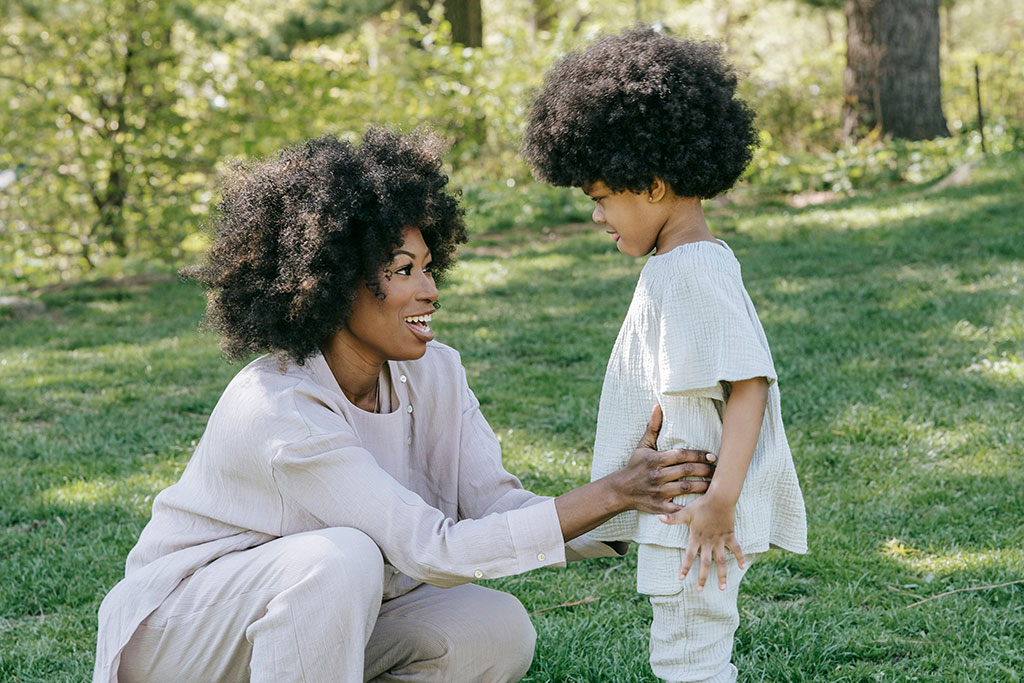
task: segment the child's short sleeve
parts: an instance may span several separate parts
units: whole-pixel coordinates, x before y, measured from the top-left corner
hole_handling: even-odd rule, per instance
[[[771,384],[777,379],[768,345],[752,304],[743,287],[739,273],[717,272],[683,272],[674,274],[673,281],[667,284],[661,304],[658,358],[660,374],[660,392],[664,394],[679,394],[717,388],[720,383],[763,377]]]

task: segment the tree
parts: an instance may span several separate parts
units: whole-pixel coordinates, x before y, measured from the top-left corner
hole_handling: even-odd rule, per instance
[[[204,153],[205,132],[201,124],[204,114],[216,105],[215,94],[182,85],[183,56],[173,35],[176,26],[191,9],[186,0],[69,0],[55,4],[27,0],[7,4],[6,19],[0,33],[0,95],[7,104],[0,112],[0,168],[17,168],[17,180],[4,188],[0,203],[0,235],[15,272],[25,263],[44,263],[64,271],[93,266],[107,254],[128,255],[144,244],[166,254],[183,236],[162,226],[183,226],[192,217],[190,195],[206,179],[195,171],[213,167]]]
[[[532,0],[532,19],[534,31],[549,31],[556,25],[558,17],[558,8],[556,0]]]
[[[468,47],[481,47],[483,43],[483,29],[481,0],[445,0],[445,17],[451,25],[453,42],[460,43]]]
[[[847,62],[844,78],[846,97],[843,119],[843,137],[851,138],[868,128],[900,138],[916,140],[950,135],[942,111],[939,66],[939,0],[845,0],[845,11],[847,26]]]

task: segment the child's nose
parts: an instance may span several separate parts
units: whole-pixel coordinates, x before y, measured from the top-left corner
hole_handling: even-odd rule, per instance
[[[605,223],[605,217],[604,212],[600,205],[595,205],[592,215],[592,220],[597,223]]]

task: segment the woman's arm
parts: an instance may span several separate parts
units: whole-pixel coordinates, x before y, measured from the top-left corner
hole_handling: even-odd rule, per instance
[[[715,456],[698,451],[676,449],[658,452],[656,444],[662,421],[661,407],[656,405],[644,435],[623,469],[560,496],[554,500],[563,536],[568,541],[594,528],[623,511],[634,509],[650,513],[673,513],[684,509],[671,501],[675,496],[693,493],[703,493],[710,489],[707,481],[688,479],[684,477],[710,477]]]
[[[646,430],[626,466],[617,472],[559,496],[555,501],[564,541],[571,541],[625,510],[636,509],[656,514],[680,509],[670,501],[676,495],[705,492],[709,482],[700,480],[675,481],[682,477],[711,477],[714,458],[704,451],[676,449],[659,452],[656,445],[662,422],[662,409],[656,405]],[[536,504],[538,496],[524,489],[517,478],[505,470],[502,464],[500,444],[480,411],[479,403],[462,376],[463,407],[461,449],[459,471],[459,511],[462,518],[477,519],[493,514]]]
[[[690,527],[689,542],[680,572],[680,578],[685,577],[699,553],[700,561],[697,589],[702,591],[709,572],[712,558],[716,564],[720,588],[724,590],[726,583],[726,567],[725,548],[733,552],[741,568],[745,565],[742,550],[734,534],[735,508],[759,437],[768,396],[769,386],[764,377],[732,382],[732,389],[724,411],[719,459],[714,478],[703,497],[676,512],[662,515],[661,520],[671,524],[684,523]]]

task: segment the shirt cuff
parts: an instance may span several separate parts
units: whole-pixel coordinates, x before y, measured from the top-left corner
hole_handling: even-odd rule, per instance
[[[584,534],[565,544],[567,562],[603,557],[622,557],[628,549],[628,543],[619,541],[607,542],[595,540]],[[621,547],[621,551],[612,545],[613,543]]]
[[[520,573],[547,566],[564,566],[566,561],[565,545],[553,499],[545,499],[536,504],[507,512],[507,521],[514,549],[516,553]]]

